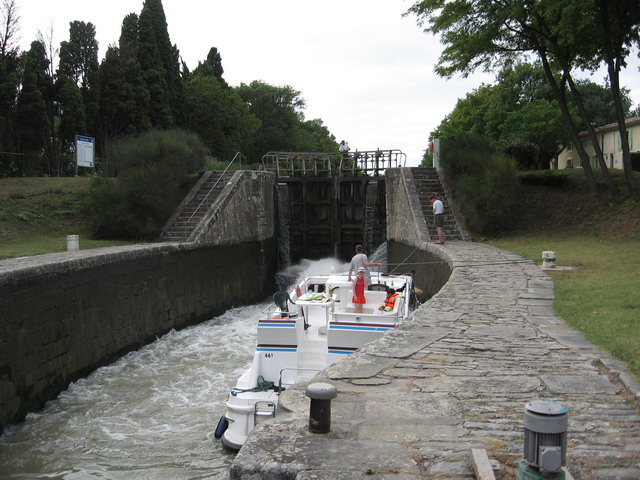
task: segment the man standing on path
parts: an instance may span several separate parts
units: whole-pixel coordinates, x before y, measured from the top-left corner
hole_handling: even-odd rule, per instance
[[[373,263],[369,262],[366,254],[364,254],[364,250],[362,245],[356,245],[356,254],[352,258],[350,266],[348,280],[351,281],[353,272],[358,272],[359,268],[363,268],[365,273],[366,285],[369,285],[371,282],[371,276],[369,271],[367,267],[374,266],[382,266],[382,263]]]
[[[435,224],[438,236],[438,240],[435,244],[444,244],[444,235],[443,231],[444,221],[444,207],[442,201],[438,199],[434,194],[428,199],[432,204],[433,208],[433,212],[435,219]]]

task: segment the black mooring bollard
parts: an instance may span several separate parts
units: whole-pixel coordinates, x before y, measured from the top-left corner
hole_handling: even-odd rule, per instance
[[[331,400],[337,396],[337,388],[331,384],[325,383],[315,383],[307,386],[306,390],[306,394],[311,400],[309,422],[309,431],[312,433],[327,433],[330,431],[331,417]]]

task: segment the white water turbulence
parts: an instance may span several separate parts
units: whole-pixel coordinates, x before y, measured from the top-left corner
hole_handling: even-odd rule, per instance
[[[299,264],[288,267],[284,273],[294,281],[299,281],[308,276],[315,275],[323,275],[329,272],[335,272],[336,274],[348,272],[350,267],[350,261],[345,263],[335,258],[323,258],[325,259],[315,260],[302,259]],[[383,263],[383,267],[369,267],[372,277],[376,277],[379,274],[384,272],[386,268],[387,256],[386,249],[388,245],[384,241],[372,254],[368,254],[368,260],[373,263]]]
[[[218,317],[193,327],[175,331],[74,383],[56,399],[47,403],[43,410],[29,415],[24,422],[7,428],[0,438],[0,479],[57,479],[70,480],[93,479],[134,480],[227,479],[234,455],[225,451],[214,433],[218,420],[225,410],[224,404],[230,388],[251,362],[256,342],[256,325],[266,304],[230,309]]]

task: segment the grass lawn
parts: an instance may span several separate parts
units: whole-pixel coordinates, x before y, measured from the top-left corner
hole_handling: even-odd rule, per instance
[[[517,253],[527,259],[541,259],[543,251],[556,251],[558,266],[574,266],[577,270],[552,273],[555,292],[554,309],[557,315],[565,320],[569,325],[583,333],[588,340],[608,351],[617,358],[626,362],[631,372],[640,380],[640,281],[637,276],[640,271],[640,238],[601,239],[563,234],[556,236],[547,234],[538,237],[526,236],[517,236],[491,240],[486,243]]]
[[[0,260],[2,259],[51,253],[62,252],[67,250],[67,244],[66,235],[79,235],[79,245],[80,249],[87,249],[130,244],[133,242],[113,240],[99,240],[91,239],[88,232],[67,231],[52,235],[38,235],[20,239],[9,239],[0,243]]]
[[[130,244],[134,242],[114,240],[96,240],[92,239],[82,213],[82,209],[90,179],[85,177],[70,177],[48,178],[21,177],[21,178],[0,178],[0,259],[66,251],[66,235],[80,235],[79,244],[81,249]]]

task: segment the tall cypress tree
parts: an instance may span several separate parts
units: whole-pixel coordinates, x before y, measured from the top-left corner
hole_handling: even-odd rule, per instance
[[[81,90],[86,115],[87,125],[90,130],[81,133],[95,135],[94,126],[98,108],[98,70],[99,66],[98,59],[98,43],[95,38],[96,31],[93,24],[80,21],[74,21],[70,23],[69,40],[61,42],[60,51],[60,60],[58,72],[58,77],[66,77],[72,79]]]
[[[61,152],[69,156],[75,141],[75,136],[79,134],[85,135],[87,131],[84,101],[81,90],[70,78],[62,76],[58,79],[57,83],[58,89],[57,98],[59,109],[58,135],[59,139]]]
[[[110,46],[107,51],[104,59],[100,67],[100,101],[98,139],[98,146],[103,157],[106,158],[107,145],[118,138],[128,135],[134,135],[148,130],[151,125],[147,112],[149,97],[145,84],[141,80],[140,70],[135,68],[135,64],[128,63],[127,59],[117,47]],[[110,174],[108,164],[105,169]]]
[[[18,25],[19,17],[17,11],[17,6],[14,0],[10,0],[0,4],[0,18],[4,20],[0,27],[0,152],[6,152],[0,154],[0,177],[13,175],[17,174],[20,156],[18,156],[15,118],[16,112],[16,98],[18,94],[19,64],[19,59],[17,43]]]
[[[100,104],[98,128],[98,147],[103,157],[106,158],[106,150],[109,143],[123,136],[139,134],[151,128],[151,123],[149,115],[150,103],[150,94],[147,88],[144,75],[138,58],[139,44],[138,16],[132,13],[126,16],[123,20],[119,42],[119,47],[110,46],[100,66]],[[105,165],[105,171],[111,174],[109,165]]]
[[[172,45],[169,37],[166,19],[161,0],[145,0],[143,8],[139,18],[139,43],[138,58],[144,74],[147,87],[151,95],[150,117],[154,127],[167,128],[173,127],[182,115],[182,81],[180,73],[180,61],[178,48]]]
[[[222,65],[221,55],[216,47],[212,47],[209,52],[205,61],[203,62],[199,62],[196,68],[189,75],[190,77],[197,76],[212,76],[217,78],[223,86],[227,86],[226,82],[222,77],[224,71]]]
[[[150,118],[150,108],[151,96],[144,80],[144,74],[139,60],[140,38],[138,15],[131,14],[124,18],[119,44],[120,46],[120,56],[123,63],[126,85],[130,108],[130,125],[128,128],[130,133],[139,133],[150,129],[152,125]]]
[[[51,125],[48,113],[46,100],[48,95],[48,63],[45,52],[45,47],[40,41],[33,41],[30,49],[24,56],[25,65],[21,83],[22,87],[18,97],[16,117],[19,149],[26,154],[19,168],[19,175],[34,174],[40,174],[48,172],[40,154],[43,150],[47,150],[47,139]]]
[[[0,151],[6,153],[0,154],[0,177],[13,175],[17,174],[18,158],[15,117],[16,113],[16,99],[18,92],[18,58],[16,50],[13,50],[0,55]]]

